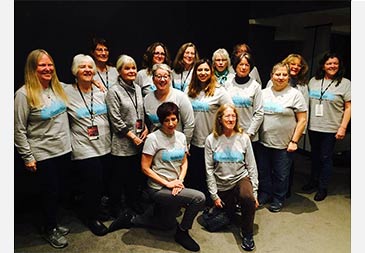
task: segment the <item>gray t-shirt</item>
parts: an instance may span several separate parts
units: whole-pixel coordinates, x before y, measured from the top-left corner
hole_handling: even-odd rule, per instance
[[[33,160],[40,161],[51,158],[60,156],[71,151],[70,134],[69,124],[66,111],[66,105],[62,100],[58,99],[50,88],[42,93],[44,104],[41,108],[31,108],[29,104],[28,104],[25,86],[23,86],[15,92],[14,107],[14,139],[15,145],[24,162],[29,162]]]
[[[207,137],[205,145],[205,162],[208,190],[213,200],[218,199],[217,191],[225,191],[233,188],[239,180],[247,176],[250,178],[253,188],[253,193],[255,197],[257,197],[258,183],[258,173],[255,159],[250,139],[246,133],[237,133],[230,137],[222,135],[215,138],[213,134],[211,134]]]
[[[107,71],[103,72],[98,71],[94,76],[94,80],[96,80],[103,84],[105,87],[109,89],[112,85],[116,83],[118,78],[119,74],[116,68],[111,66],[107,66]]]
[[[172,85],[174,88],[184,92],[186,90],[190,83],[192,77],[193,69],[192,67],[190,70],[185,70],[181,73],[176,73],[173,69],[172,74]]]
[[[144,101],[145,111],[152,125],[149,130],[151,132],[155,130],[160,127],[160,123],[157,114],[157,108],[164,102],[172,102],[176,104],[179,108],[179,121],[176,130],[180,131],[184,133],[187,139],[187,142],[189,145],[193,134],[194,126],[194,114],[192,106],[186,94],[176,89],[170,88],[170,92],[168,96],[165,101],[161,101],[157,99],[154,92],[149,93],[145,96]]]
[[[220,85],[216,87],[215,92],[213,96],[206,96],[204,91],[201,91],[197,97],[193,98],[189,97],[191,103],[194,111],[194,115],[195,123],[193,135],[191,142],[196,147],[204,148],[205,144],[205,140],[207,136],[211,133],[213,129],[213,125],[215,114],[219,107],[224,104],[228,103],[233,104],[232,100],[225,88]]]
[[[71,133],[72,157],[73,160],[80,160],[104,155],[111,152],[111,136],[105,100],[105,93],[94,87],[93,88],[92,92],[80,93],[76,85],[68,85],[65,89],[69,99],[67,110],[69,116]],[[87,129],[92,126],[91,115],[91,111],[94,115],[93,125],[97,126],[99,135],[97,139],[91,140],[90,141]]]
[[[152,74],[148,74],[147,71],[147,69],[142,69],[138,71],[136,78],[135,83],[141,87],[143,96],[146,96],[147,94],[156,90],[156,87],[153,82],[153,78]]]
[[[237,110],[239,118],[239,124],[244,130],[248,134],[253,135],[252,141],[258,141],[258,131],[261,124],[263,120],[264,113],[263,109],[263,105],[261,85],[252,78],[250,78],[248,82],[244,84],[239,84],[233,79],[230,83],[226,83],[225,87],[232,98],[234,104]]]
[[[340,84],[336,88],[337,81],[334,81],[330,86],[331,80],[324,80],[322,86],[322,80],[324,79],[317,80],[313,77],[308,84],[309,88],[309,105],[310,109],[309,126],[308,125],[309,130],[328,133],[336,133],[341,124],[344,112],[344,106],[345,102],[351,101],[351,83],[349,79],[343,78]],[[323,104],[323,116],[315,116],[315,107],[320,103],[321,91],[324,92],[321,104]],[[327,86],[329,88],[326,90]]]
[[[142,153],[147,154],[153,156],[153,160],[152,162],[151,169],[155,172],[161,177],[168,181],[171,181],[177,179],[181,173],[181,167],[184,156],[187,151],[187,147],[186,138],[184,134],[176,130],[173,135],[169,136],[164,133],[160,130],[157,130],[147,136],[143,149]],[[149,178],[148,183],[149,187],[159,190],[163,187],[150,179]]]
[[[297,122],[295,114],[297,112],[307,112],[307,106],[304,98],[301,92],[290,86],[288,86],[280,91],[275,91],[272,87],[266,88],[262,91],[264,108],[264,119],[259,131],[259,141],[266,147],[278,149],[286,149],[294,133]]]

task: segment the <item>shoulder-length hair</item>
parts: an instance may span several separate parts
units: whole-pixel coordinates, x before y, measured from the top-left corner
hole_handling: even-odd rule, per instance
[[[301,68],[296,78],[297,80],[297,84],[302,85],[304,85],[308,83],[308,76],[307,76],[309,68],[307,63],[303,56],[302,56],[298,54],[289,54],[282,62],[289,65],[290,67],[290,63],[296,58],[300,60]]]
[[[89,54],[94,58],[94,51],[96,50],[97,46],[97,45],[101,45],[105,46],[108,50],[109,52],[109,56],[108,60],[106,64],[110,66],[114,66],[111,60],[110,59],[110,52],[111,50],[110,45],[106,39],[102,38],[94,37],[91,41],[89,50]]]
[[[212,63],[214,63],[217,57],[221,56],[222,58],[227,60],[227,70],[231,65],[231,61],[228,51],[224,48],[220,48],[218,49],[213,53],[212,58]]]
[[[68,102],[67,96],[57,76],[56,69],[53,58],[51,56],[46,50],[42,49],[35,49],[29,53],[26,61],[24,74],[25,88],[27,93],[27,97],[28,103],[31,107],[39,108],[43,106],[43,100],[41,99],[41,95],[43,88],[41,83],[37,75],[37,69],[39,60],[43,55],[47,55],[53,64],[54,68],[51,81],[50,82],[50,86],[55,94],[59,98],[66,103]]]
[[[143,56],[142,63],[142,68],[146,68],[148,74],[151,74],[152,68],[154,64],[153,61],[154,54],[156,47],[160,46],[163,48],[165,55],[165,59],[163,63],[167,64],[167,65],[171,66],[171,62],[170,55],[168,48],[161,42],[155,42],[150,45],[147,48]]]
[[[232,66],[235,71],[239,63],[245,58],[249,64],[250,66],[250,71],[254,68],[255,64],[252,54],[248,53],[249,52],[245,52],[237,56],[233,56]]]
[[[185,68],[185,65],[183,61],[183,57],[185,52],[188,47],[193,47],[195,51],[195,56],[193,65],[200,59],[199,56],[199,54],[196,46],[191,42],[187,42],[180,47],[177,53],[173,63],[173,68],[175,72],[179,74],[183,72]]]
[[[132,64],[136,66],[137,67],[135,60],[130,56],[128,55],[123,54],[119,56],[116,64],[116,68],[119,73],[120,71],[120,70],[124,65],[132,63],[130,64]]]
[[[175,103],[171,102],[163,102],[157,109],[157,115],[160,123],[163,124],[164,120],[169,116],[174,114],[179,122],[179,109],[177,105]]]
[[[195,65],[193,70],[192,77],[191,81],[188,87],[188,96],[192,98],[193,98],[197,97],[199,93],[203,90],[204,90],[206,96],[213,96],[215,91],[215,89],[218,84],[216,78],[214,74],[214,70],[211,61],[208,59],[205,58],[198,60]],[[200,80],[198,79],[197,70],[200,65],[205,64],[203,63],[207,63],[210,69],[211,73],[210,79],[206,82],[208,83],[204,85],[203,86]]]
[[[337,58],[339,61],[339,68],[336,74],[334,75],[333,80],[336,80],[337,82],[336,86],[340,84],[345,73],[345,69],[343,63],[342,57],[340,57],[340,55],[335,52],[325,52],[321,59],[319,61],[318,67],[315,74],[315,79],[320,80],[318,79],[323,79],[325,75],[325,71],[323,69],[324,66],[326,61],[331,58]]]
[[[243,130],[239,125],[239,116],[235,106],[232,104],[222,104],[218,109],[215,115],[215,119],[212,132],[215,138],[216,137],[221,136],[223,133],[223,129],[222,118],[225,110],[229,108],[233,109],[234,112],[236,116],[236,122],[234,127],[234,131],[242,134]]]

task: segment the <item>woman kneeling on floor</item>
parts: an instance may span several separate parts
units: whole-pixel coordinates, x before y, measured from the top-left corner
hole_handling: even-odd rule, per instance
[[[165,102],[158,107],[157,114],[161,125],[160,129],[148,135],[143,148],[141,164],[142,170],[148,177],[148,191],[151,198],[154,202],[153,210],[147,209],[145,213],[141,215],[130,215],[127,213],[123,213],[109,226],[109,232],[124,228],[128,228],[132,226],[145,227],[166,230],[176,227],[175,241],[181,245],[186,249],[192,251],[199,251],[200,247],[191,237],[187,231],[192,228],[193,222],[199,211],[204,208],[205,200],[205,195],[199,191],[185,187],[183,183],[187,170],[187,157],[186,159],[187,147],[186,138],[183,133],[175,130],[179,119],[179,110],[176,104],[169,102]],[[183,206],[185,210],[181,223],[177,224],[176,216]]]

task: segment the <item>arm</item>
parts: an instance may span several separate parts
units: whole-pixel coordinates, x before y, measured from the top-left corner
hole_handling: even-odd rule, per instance
[[[264,115],[263,103],[262,94],[261,88],[258,85],[256,88],[256,91],[254,95],[253,106],[253,115],[251,123],[247,131],[247,135],[248,133],[251,139],[252,138],[255,136],[259,129],[263,121]]]
[[[335,136],[336,139],[344,139],[346,132],[347,127],[351,117],[351,101],[347,101],[346,103],[345,101],[345,108],[344,113],[341,124]]]
[[[301,137],[306,126],[307,118],[307,112],[296,112],[295,114],[297,123],[295,128],[294,133],[288,146],[287,151],[289,152],[293,152],[297,150],[298,148],[298,143]]]
[[[188,98],[185,94],[183,94],[180,106],[179,107],[180,109],[181,121],[183,129],[183,133],[185,134],[187,141],[188,146],[190,145],[190,141],[191,141],[194,129],[195,122],[194,121],[194,112],[191,104]]]
[[[210,135],[206,138],[205,147],[205,153],[204,157],[205,157],[206,177],[207,184],[209,193],[210,193],[211,197],[214,202],[215,206],[219,207],[223,207],[220,199],[217,193],[218,192],[217,187],[216,181],[214,173],[215,168],[214,167],[213,153],[212,142],[212,135]]]

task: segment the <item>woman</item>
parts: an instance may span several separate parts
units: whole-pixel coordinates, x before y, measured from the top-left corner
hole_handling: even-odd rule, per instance
[[[152,68],[154,64],[161,64],[163,63],[169,66],[171,65],[170,54],[167,47],[161,42],[154,42],[147,48],[143,56],[142,69],[138,71],[137,76],[135,81],[142,89],[143,96],[147,95],[148,93],[156,90],[153,79]]]
[[[241,247],[245,250],[252,251],[255,247],[253,236],[253,230],[255,211],[258,205],[257,199],[258,179],[258,174],[254,155],[249,136],[243,132],[239,125],[238,121],[239,115],[233,104],[223,104],[217,111],[214,122],[213,131],[207,138],[205,144],[205,161],[208,189],[215,206],[222,209],[224,204],[231,221],[234,217],[237,202],[239,203],[241,211],[241,230],[243,237]]]
[[[257,151],[257,160],[259,175],[259,194],[258,201],[261,206],[271,201],[269,209],[272,212],[280,212],[283,206],[288,188],[290,170],[293,159],[292,155],[298,148],[298,143],[303,133],[307,120],[307,106],[304,98],[301,92],[289,85],[289,68],[287,64],[279,63],[272,68],[271,79],[274,86],[266,88],[262,91],[264,108],[264,119],[259,131],[259,143]]]
[[[93,38],[92,45],[90,50],[90,54],[93,58],[95,62],[97,70],[94,77],[95,80],[103,84],[108,90],[112,84],[116,83],[118,77],[118,73],[115,67],[110,63],[109,56],[109,46],[106,40],[102,38]]]
[[[209,194],[207,190],[204,154],[205,140],[208,135],[213,131],[213,122],[216,111],[223,104],[232,103],[232,100],[224,87],[218,84],[214,75],[212,65],[209,59],[200,59],[195,65],[193,72],[192,79],[186,91],[193,108],[195,124],[193,135],[191,142],[190,150],[189,163],[191,168],[187,176],[187,182],[189,186],[202,192],[209,196]]]
[[[251,48],[245,43],[239,43],[234,46],[232,54],[232,62],[234,62],[234,58],[239,56],[244,53],[248,53],[251,55],[253,55]],[[262,83],[258,70],[255,66],[253,66],[249,74],[249,75],[261,85],[262,85]],[[232,68],[230,68],[230,72],[234,73],[234,69]]]
[[[191,42],[187,42],[180,47],[173,62],[173,87],[181,91],[185,91],[185,90],[189,84],[192,77],[192,73],[195,63],[199,60],[199,56],[198,51],[195,45]]]
[[[69,245],[65,236],[70,232],[69,228],[58,225],[57,216],[58,206],[60,191],[62,184],[62,175],[69,166],[69,162],[71,150],[69,126],[66,110],[68,101],[67,96],[57,76],[55,65],[53,60],[47,51],[40,49],[36,49],[29,53],[25,64],[24,85],[16,91],[14,102],[14,140],[16,149],[21,156],[24,162],[25,168],[31,172],[35,173],[39,180],[44,223],[44,232],[43,237],[55,248],[63,248]]]
[[[183,133],[176,130],[179,120],[179,109],[177,105],[172,102],[164,102],[157,108],[157,113],[161,126],[161,128],[148,135],[144,145],[141,163],[143,173],[148,176],[148,192],[151,198],[155,203],[153,214],[147,211],[142,215],[138,215],[131,218],[127,218],[128,216],[121,215],[118,220],[114,221],[109,228],[111,231],[132,226],[149,227],[164,230],[176,227],[175,241],[181,245],[186,249],[192,251],[199,251],[200,247],[188,233],[191,228],[195,218],[204,205],[205,199],[204,194],[199,191],[185,187],[184,182],[188,165],[186,156],[187,152],[187,147],[186,138]],[[176,220],[176,215],[183,206],[185,211],[180,224]]]
[[[233,67],[236,73],[234,79],[230,82],[226,82],[226,88],[231,97],[239,115],[239,126],[243,128],[250,138],[255,152],[256,152],[256,147],[258,140],[258,132],[264,117],[262,94],[261,85],[248,75],[254,66],[254,62],[251,54],[247,53],[243,53],[238,57],[234,58]]]
[[[311,148],[311,153],[312,163],[310,180],[302,189],[306,191],[318,190],[314,197],[314,201],[321,201],[325,199],[327,195],[327,191],[333,168],[333,154],[336,141],[344,139],[351,116],[351,81],[343,77],[345,70],[341,57],[336,53],[327,51],[319,61],[319,66],[314,77],[309,81],[309,107],[310,107],[308,131]]]
[[[225,86],[225,83],[230,83],[234,77],[234,73],[231,73],[229,70],[231,63],[229,55],[226,49],[222,48],[218,48],[213,54],[212,59],[214,71],[214,73],[217,79],[217,82],[223,86]]]
[[[96,66],[91,56],[79,54],[73,58],[71,70],[76,79],[76,83],[72,85],[68,85],[65,90],[69,98],[68,111],[71,133],[71,139],[73,168],[79,173],[72,173],[75,175],[80,175],[81,190],[83,194],[81,210],[81,218],[95,235],[100,236],[104,236],[108,231],[107,227],[98,219],[100,205],[100,201],[103,185],[103,171],[110,158],[111,146],[111,136],[105,100],[105,93],[93,87],[92,79],[96,71]]]
[[[303,95],[307,105],[309,104],[308,85],[307,86],[308,80],[307,75],[309,69],[304,57],[298,54],[290,54],[281,62],[288,65],[290,70],[290,77],[289,82],[290,86],[299,90]],[[294,177],[294,162],[293,162],[290,170],[288,191],[286,195],[287,198],[291,196],[291,188],[293,183]],[[271,87],[273,82],[269,80],[266,87]],[[304,130],[303,135],[306,133],[306,126]],[[310,115],[307,113],[307,117]]]
[[[111,153],[113,157],[114,165],[111,169],[110,196],[111,215],[117,218],[122,208],[121,197],[124,192],[127,207],[139,212],[143,211],[140,203],[141,199],[141,191],[144,186],[145,179],[142,175],[140,168],[140,161],[142,144],[148,133],[144,118],[145,113],[143,105],[143,99],[140,86],[134,83],[137,73],[137,69],[136,64],[133,58],[127,55],[121,55],[117,61],[117,69],[119,73],[118,82],[110,88],[107,94],[106,101],[108,109],[108,113],[112,130],[112,140]]]
[[[187,139],[188,146],[189,147],[192,136],[194,128],[194,113],[190,102],[186,94],[179,90],[171,88],[171,76],[172,72],[170,67],[166,64],[155,64],[152,69],[153,80],[156,90],[150,93],[145,96],[144,101],[145,110],[151,124],[148,131],[152,132],[160,127],[160,123],[158,119],[157,112],[157,107],[164,102],[174,102],[179,108],[179,117],[180,119],[177,126],[177,130],[184,133]]]

